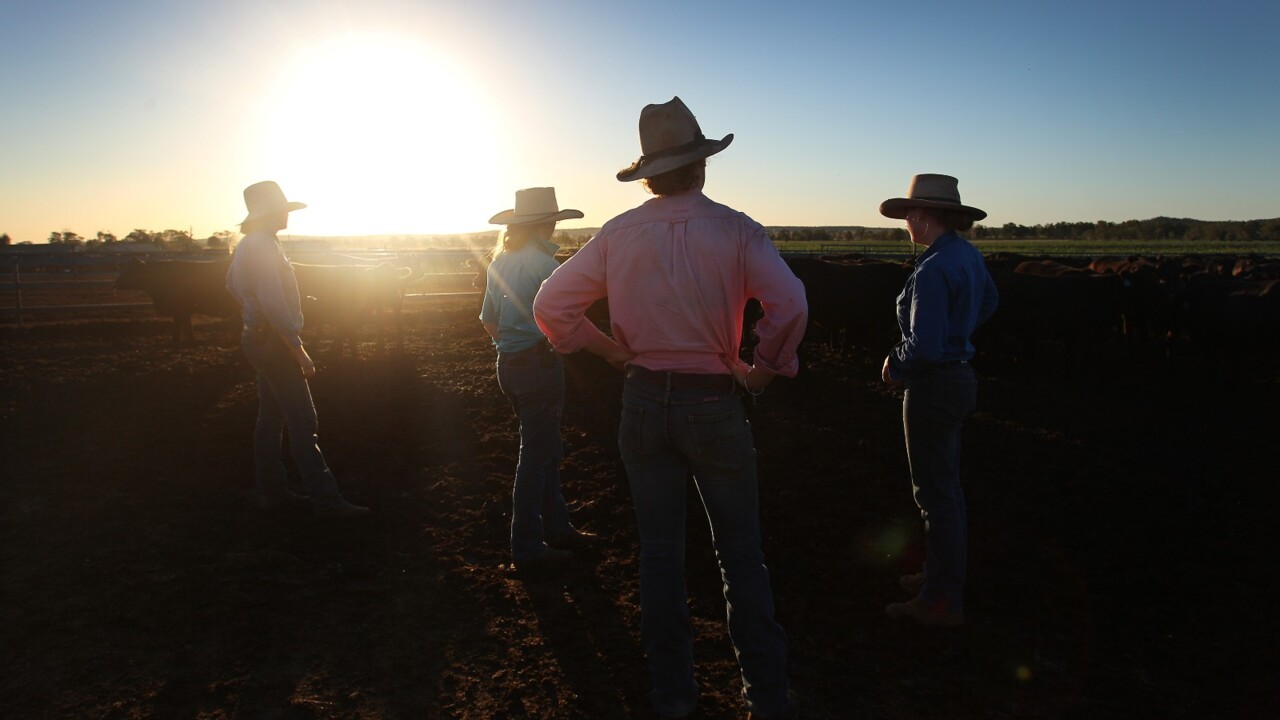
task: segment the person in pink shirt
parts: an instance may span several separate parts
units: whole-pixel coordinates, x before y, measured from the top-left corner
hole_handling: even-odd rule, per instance
[[[557,351],[567,353],[583,349],[601,356],[625,373],[619,446],[631,489],[640,536],[641,633],[653,684],[652,700],[659,717],[679,718],[693,713],[698,703],[684,572],[686,479],[692,475],[705,507],[723,580],[729,628],[741,669],[744,699],[752,718],[786,717],[795,710],[788,688],[785,633],[774,619],[773,594],[761,547],[756,452],[741,393],[757,395],[778,375],[794,377],[799,367],[796,352],[807,322],[805,291],[758,222],[703,195],[707,159],[732,143],[733,135],[707,140],[690,110],[677,98],[643,108],[638,124],[643,156],[616,175],[621,182],[641,180],[656,197],[613,219],[544,282],[534,301],[534,319]],[[755,330],[760,339],[750,365],[738,359],[745,303],[754,296],[765,311]],[[584,318],[587,307],[602,297],[608,297],[612,337]]]

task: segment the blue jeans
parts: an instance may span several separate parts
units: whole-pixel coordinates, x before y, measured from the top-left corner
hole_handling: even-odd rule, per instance
[[[321,503],[338,495],[337,482],[329,469],[318,446],[318,419],[308,384],[283,342],[274,332],[247,329],[242,333],[241,346],[246,357],[257,373],[258,411],[254,434],[255,479],[257,491],[264,494],[276,494],[287,490],[286,472],[282,459],[282,433],[287,426],[290,452],[307,489],[314,500]]]
[[[514,486],[510,544],[513,560],[517,563],[539,557],[546,549],[545,538],[572,532],[560,482],[560,464],[563,454],[561,419],[565,387],[563,363],[558,354],[544,343],[523,352],[497,354],[497,376],[500,388],[511,404],[519,421],[520,446]]]
[[[948,612],[962,612],[967,555],[967,510],[959,472],[963,423],[976,406],[976,378],[968,364],[955,364],[922,372],[908,381],[903,403],[903,423],[914,498],[925,524],[926,557],[924,585],[918,597],[931,607]]]
[[[665,387],[635,379],[625,380],[619,445],[630,483],[640,536],[640,589],[643,643],[651,675],[653,706],[661,715],[682,716],[697,706],[698,690],[693,671],[693,634],[688,612],[685,578],[686,481],[692,474],[708,519],[721,572],[730,635],[739,662],[747,707],[759,715],[781,714],[787,708],[786,643],[784,631],[774,619],[774,600],[762,552],[755,448],[740,396],[727,388],[720,394],[703,390]]]

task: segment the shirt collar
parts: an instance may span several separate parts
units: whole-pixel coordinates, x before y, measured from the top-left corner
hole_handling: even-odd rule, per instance
[[[940,248],[961,239],[959,235],[954,231],[948,231],[936,239],[924,251],[918,259],[923,260],[937,253]]]

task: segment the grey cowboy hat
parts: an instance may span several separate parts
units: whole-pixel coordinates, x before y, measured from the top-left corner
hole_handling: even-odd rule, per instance
[[[665,103],[647,105],[642,109],[639,121],[639,131],[642,153],[641,157],[628,167],[618,171],[616,176],[619,181],[627,182],[652,177],[721,152],[732,142],[734,135],[730,133],[720,140],[707,139],[703,134],[695,117],[678,96]]]
[[[281,211],[290,212],[308,207],[304,203],[288,201],[277,183],[273,181],[264,181],[248,186],[243,192],[245,203],[249,213],[240,224],[242,225],[252,220]]]
[[[913,177],[906,197],[889,199],[881,203],[879,210],[882,215],[902,220],[910,209],[916,207],[932,208],[958,211],[969,214],[975,221],[984,219],[988,214],[983,210],[962,204],[958,190],[958,180],[952,176],[937,174],[919,174]]]
[[[496,214],[489,220],[490,224],[509,225],[516,225],[559,221],[559,220],[585,217],[581,211],[574,209],[559,210],[553,186],[517,190],[515,194],[515,207]]]

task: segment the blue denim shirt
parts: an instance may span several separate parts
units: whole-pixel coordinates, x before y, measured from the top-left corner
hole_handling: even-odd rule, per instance
[[[957,233],[949,232],[940,237],[918,257],[915,269],[897,300],[897,319],[903,338],[891,351],[889,357],[891,375],[897,379],[905,379],[913,373],[944,363],[971,359],[976,351],[970,339],[976,328],[992,316],[998,304],[998,293],[980,252]]]
[[[480,316],[481,322],[498,326],[498,338],[495,343],[499,352],[515,352],[527,349],[546,339],[535,322],[532,311],[533,301],[542,283],[559,265],[553,256],[558,246],[547,241],[532,239],[519,249],[511,252],[503,252],[487,267],[486,288]]]

